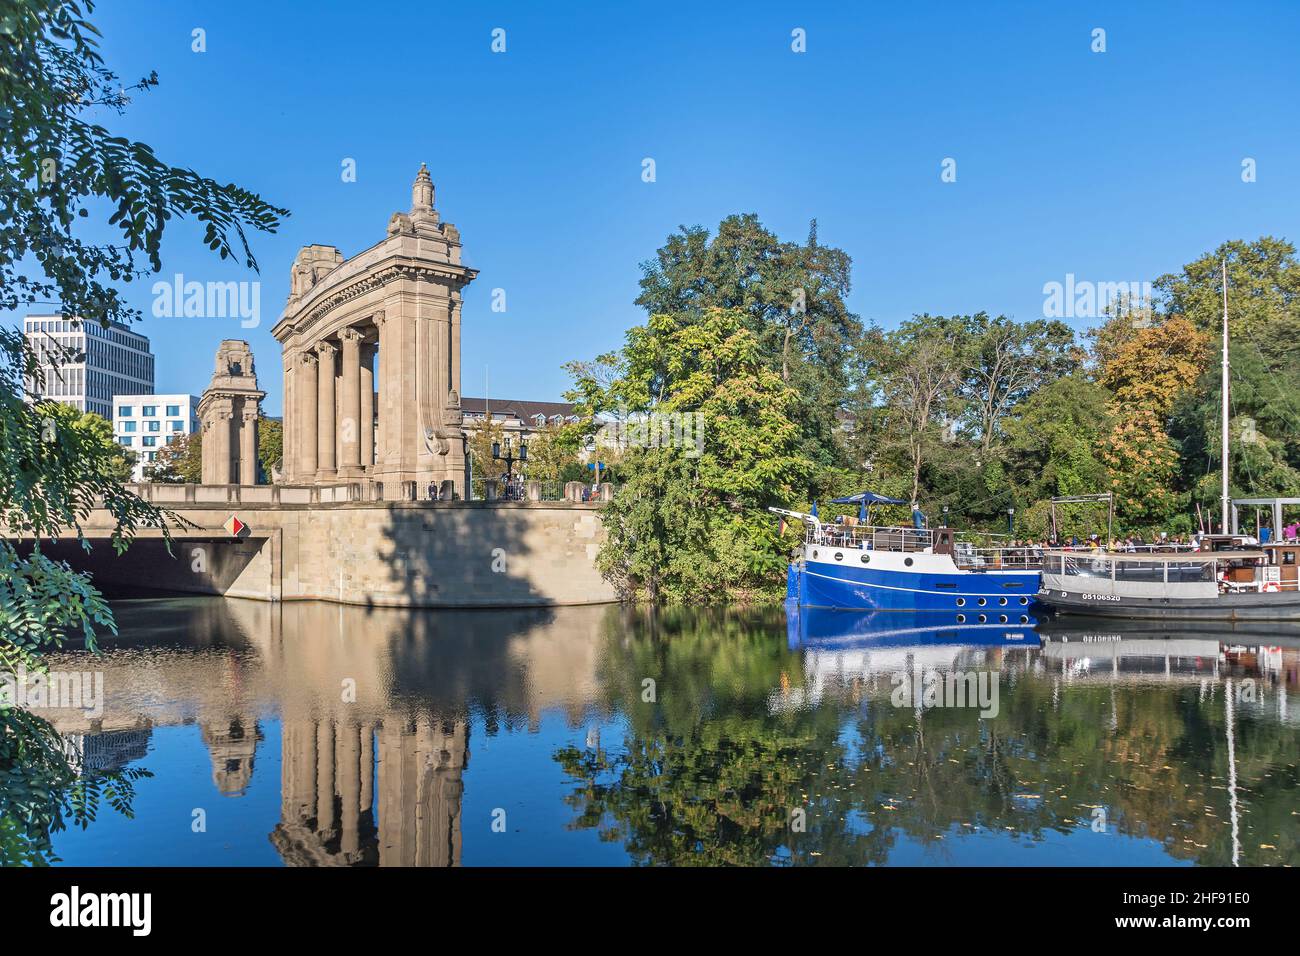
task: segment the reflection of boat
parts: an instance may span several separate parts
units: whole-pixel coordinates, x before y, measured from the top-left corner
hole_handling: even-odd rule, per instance
[[[1144,640],[1149,641],[1173,638],[1205,637],[1227,644],[1245,644],[1300,648],[1300,622],[1264,621],[1234,621],[1162,619],[1143,619],[1120,623],[1116,619],[1071,614],[1058,617],[1040,625],[1038,631],[1046,641],[1087,642]]]
[[[1028,611],[1039,589],[1038,553],[1032,548],[980,548],[957,539],[957,533],[950,528],[898,527],[822,523],[816,516],[777,509],[769,509],[804,523],[805,537],[797,558],[788,568],[787,598],[805,607],[949,612],[949,624],[1024,624],[1029,622]]]
[[[822,649],[920,647],[935,645],[1006,646],[1039,646],[1039,638],[1034,630],[1035,620],[1028,616],[1025,624],[1008,625],[997,623],[956,623],[952,612],[940,611],[894,612],[799,607],[795,602],[786,601],[787,633],[790,648],[813,647]]]
[[[998,671],[1006,648],[1037,649],[1041,643],[1031,624],[1026,626],[953,624],[951,612],[911,612],[859,611],[801,607],[787,600],[788,641],[791,649],[802,652],[803,683],[797,687],[783,686],[769,695],[769,709],[773,712],[789,711],[817,705],[825,696],[840,693],[845,687],[868,685],[885,691],[905,679],[912,680],[923,674],[990,673]]]

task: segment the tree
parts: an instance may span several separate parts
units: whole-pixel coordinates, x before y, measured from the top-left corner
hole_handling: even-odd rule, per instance
[[[1275,371],[1294,366],[1295,346],[1300,337],[1300,265],[1293,243],[1266,235],[1252,242],[1231,240],[1183,267],[1180,272],[1161,276],[1154,285],[1165,313],[1184,316],[1201,331],[1217,341],[1222,319],[1222,264],[1226,259],[1228,271],[1228,304],[1230,336],[1255,347],[1270,370]]]
[[[582,465],[579,456],[583,435],[581,426],[569,423],[559,424],[548,423],[532,432],[528,441],[528,461],[526,465],[527,475],[530,480],[551,481],[580,480],[576,477],[582,473]]]
[[[670,433],[674,441],[633,441],[620,466],[621,491],[606,509],[606,540],[597,559],[601,569],[626,594],[681,599],[702,594],[741,594],[772,585],[785,566],[784,548],[765,509],[769,505],[790,503],[806,486],[814,464],[800,453],[799,429],[793,418],[799,396],[765,361],[756,335],[748,328],[745,314],[738,309],[708,309],[691,325],[661,314],[629,332],[622,363],[624,374],[597,403],[607,408],[622,404],[645,418],[647,438]]]
[[[941,443],[954,437],[949,425],[957,415],[957,395],[960,379],[957,354],[951,338],[932,326],[928,316],[919,316],[890,333],[877,333],[869,338],[866,345],[869,357],[864,363],[868,380],[862,392],[874,391],[876,404],[883,407],[882,451],[901,460],[910,478],[911,501],[919,501],[922,472],[932,453]]]
[[[1111,428],[1108,391],[1078,371],[1044,385],[1018,405],[1005,424],[1007,471],[1016,487],[1015,498],[1037,504],[1057,496],[1070,496],[1097,493],[1107,489],[1107,469],[1100,455],[1100,444]],[[1039,538],[1047,532],[1046,507],[1031,505],[1021,524]],[[1085,508],[1065,508],[1065,523],[1084,519]]]
[[[1115,316],[1094,332],[1098,382],[1110,391],[1118,409],[1146,409],[1160,422],[1166,421],[1183,392],[1193,386],[1207,364],[1209,339],[1183,316],[1173,315],[1153,321],[1126,314]]]
[[[283,421],[269,418],[263,415],[258,418],[258,459],[264,479],[268,483],[273,482],[273,476],[280,468],[283,456]]]
[[[188,169],[164,164],[147,145],[114,135],[88,118],[91,111],[122,112],[131,94],[157,85],[153,73],[128,89],[105,67],[97,46],[98,31],[85,18],[94,5],[66,0],[0,0],[0,308],[16,311],[35,302],[56,301],[61,314],[82,322],[130,321],[139,314],[125,305],[116,286],[161,270],[160,248],[167,221],[188,216],[204,226],[204,243],[223,257],[241,254],[249,268],[257,269],[245,235],[248,229],[273,230],[286,213],[238,186],[219,184]],[[122,487],[121,449],[104,443],[102,430],[43,403],[30,404],[22,399],[28,380],[43,388],[38,362],[20,332],[3,327],[0,332],[0,486],[6,535],[0,543],[0,668],[39,667],[41,653],[77,631],[93,651],[97,628],[113,629],[112,613],[87,578],[41,553],[41,539],[74,536],[88,548],[80,523],[93,507],[104,508],[113,518],[112,546],[120,553],[140,526],[165,527],[163,514]],[[99,796],[129,812],[132,774],[78,775],[67,761],[52,725],[15,707],[0,707],[0,861],[40,862],[50,855],[50,836],[70,816],[81,823],[93,817]],[[86,236],[80,223],[107,207],[119,242],[99,242]],[[36,542],[30,553],[14,545],[25,538]]]
[[[968,406],[963,416],[980,443],[981,451],[987,458],[999,436],[1002,421],[1017,405],[1041,386],[1077,369],[1082,362],[1083,352],[1075,343],[1073,330],[1062,321],[1038,320],[1020,324],[1003,316],[992,318],[981,312],[971,316],[956,317],[956,349],[962,368],[960,394]]]
[[[684,227],[657,251],[656,258],[642,264],[641,294],[636,301],[651,315],[667,315],[683,326],[697,321],[710,308],[735,309],[744,314],[746,327],[756,336],[765,363],[802,396],[795,411],[803,454],[823,465],[843,463],[843,451],[839,443],[837,415],[847,395],[846,362],[862,324],[844,303],[850,291],[851,258],[844,251],[820,244],[814,220],[804,244],[783,241],[762,226],[755,214],[727,216],[712,237],[704,227]],[[649,386],[653,393],[662,382],[663,369],[656,369]]]
[[[173,436],[157,454],[154,461],[144,466],[143,475],[145,481],[157,483],[200,483],[202,479],[202,437],[200,431],[190,434]]]
[[[481,495],[486,494],[481,483],[488,478],[497,478],[501,471],[500,464],[493,459],[492,450],[493,443],[503,443],[505,438],[504,425],[499,421],[487,415],[477,426],[468,439],[467,450],[472,459],[472,468],[475,487],[472,493]]]

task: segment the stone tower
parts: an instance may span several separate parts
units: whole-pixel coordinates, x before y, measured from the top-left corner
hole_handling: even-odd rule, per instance
[[[273,333],[283,347],[285,391],[284,480],[289,483],[320,484],[351,482],[380,484],[385,500],[424,495],[428,484],[451,485],[459,496],[465,493],[465,445],[460,404],[461,291],[478,273],[462,264],[460,233],[434,210],[435,189],[427,168],[422,164],[412,185],[410,211],[391,215],[384,239],[348,260],[333,246],[303,246],[292,267],[290,296]]]
[[[200,399],[198,410],[202,425],[202,484],[258,484],[258,420],[261,400],[266,394],[258,389],[253,357],[249,344],[240,340],[224,340],[218,350],[213,378]]]

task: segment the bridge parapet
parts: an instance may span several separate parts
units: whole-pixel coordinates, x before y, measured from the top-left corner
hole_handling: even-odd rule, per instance
[[[125,485],[126,490],[165,509],[188,505],[233,505],[270,507],[392,502],[423,502],[445,506],[517,506],[524,503],[490,495],[487,501],[477,500],[468,502],[463,499],[430,501],[421,496],[416,481],[397,483],[357,482],[326,485],[258,485],[171,483],[133,483]],[[598,494],[592,496],[583,483],[571,482],[565,486],[563,502],[587,505],[612,499],[613,486],[607,483],[600,486]],[[539,487],[529,489],[528,504],[543,502],[539,482],[529,482]],[[385,489],[398,492],[393,498],[384,498]],[[546,501],[549,507],[562,502]],[[102,507],[102,502],[96,502],[96,507]]]

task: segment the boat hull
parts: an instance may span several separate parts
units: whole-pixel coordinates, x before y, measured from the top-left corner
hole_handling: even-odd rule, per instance
[[[1137,619],[1246,621],[1255,620],[1300,620],[1300,592],[1266,592],[1230,593],[1185,599],[1164,597],[1136,597],[1125,595],[1092,594],[1047,587],[1039,595],[1040,603],[1058,613],[1086,615],[1092,617]]]
[[[803,607],[863,610],[944,612],[950,624],[1028,624],[1039,588],[1038,572],[912,570],[878,567],[846,566],[813,561],[791,563],[788,571],[787,598]]]

